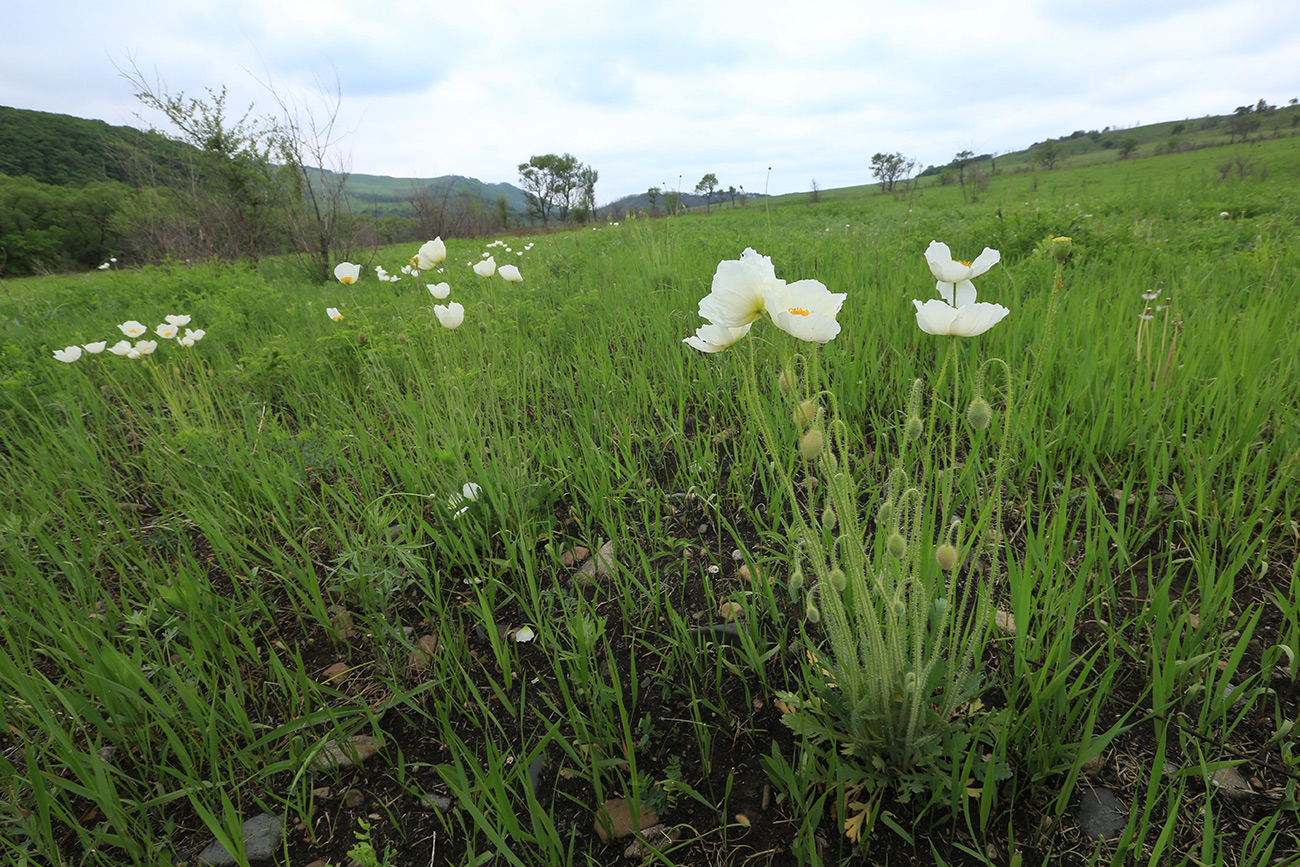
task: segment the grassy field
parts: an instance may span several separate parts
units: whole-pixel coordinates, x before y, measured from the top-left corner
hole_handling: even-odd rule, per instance
[[[7,864],[192,864],[211,840],[242,850],[241,824],[262,813],[284,822],[271,863],[507,865],[703,864],[1281,864],[1300,856],[1295,738],[1300,642],[1300,328],[1300,139],[1032,173],[1005,171],[970,205],[956,186],[924,186],[898,197],[847,191],[530,238],[452,242],[442,273],[319,287],[264,265],[172,265],[0,283],[0,849]],[[846,297],[836,338],[822,347],[800,343],[766,322],[721,354],[686,348],[716,268],[750,246],[771,257],[780,279],[814,279]],[[936,297],[923,252],[937,238],[967,259],[992,246],[1002,261],[976,281],[981,299],[1011,309],[999,325],[969,340],[923,334],[910,301]],[[128,319],[153,327],[170,314],[207,333],[190,349],[168,339],[139,359],[89,353],[66,365],[51,356],[65,346],[118,339]],[[596,829],[622,798],[673,829],[631,860]],[[466,315],[459,329],[442,328],[424,283],[446,280]],[[832,594],[850,606],[853,635],[882,654],[842,652]],[[467,265],[487,253],[521,268],[523,283],[478,277]],[[1114,802],[1103,841],[1087,834],[1086,808],[1103,790]],[[876,710],[845,703],[857,681],[880,689]],[[967,405],[982,394],[993,411],[987,430],[966,421]],[[1047,248],[1055,235],[1073,237],[1073,253],[1060,269]],[[393,248],[375,259],[394,274],[416,250]],[[810,428],[826,432],[827,447],[799,453]],[[1216,166],[1240,153],[1249,170],[1222,177]],[[951,570],[934,558],[947,539],[957,550]]]

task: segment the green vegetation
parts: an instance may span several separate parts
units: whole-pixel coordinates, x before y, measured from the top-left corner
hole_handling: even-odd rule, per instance
[[[491,245],[451,240],[445,270],[396,283],[317,284],[285,261],[169,263],[0,283],[0,848],[9,864],[189,864],[210,839],[240,849],[239,823],[263,812],[288,819],[277,863],[394,863],[573,865],[621,863],[626,840],[602,841],[597,809],[620,797],[679,828],[650,863],[1286,864],[1300,853],[1294,724],[1300,713],[1300,337],[1293,312],[1300,287],[1300,138],[1279,140],[1034,172],[999,163],[973,204],[957,182],[880,195],[877,186],[761,201],[740,207]],[[908,457],[928,499],[964,521],[947,599],[968,595],[950,628],[981,639],[958,659],[924,646],[928,689],[968,664],[970,696],[936,693],[910,759],[878,747],[869,715],[838,748],[853,708],[834,707],[827,625],[812,622],[793,568],[860,511],[862,539],[835,549],[875,563],[896,554],[881,510],[903,442],[928,444]],[[684,347],[717,265],[754,246],[785,280],[814,279],[847,296],[836,338],[815,352],[771,327],[714,356]],[[1012,310],[994,329],[956,345],[918,330],[911,300],[935,297],[923,253],[934,238],[969,258],[993,246],[1002,262],[976,280],[981,298]],[[207,336],[188,350],[169,340],[139,360],[91,353],[64,365],[51,352],[183,313]],[[824,406],[836,464],[809,465],[799,454],[802,399]],[[919,518],[906,525],[909,576],[933,575],[946,524]],[[1119,830],[1102,843],[1082,836],[1079,803],[1104,787],[1120,801]],[[447,280],[466,322],[447,331],[432,316],[425,279]],[[488,252],[521,268],[523,283],[477,277],[464,263]],[[377,750],[357,767],[333,759],[350,736]],[[380,249],[374,262],[398,274],[417,244]],[[977,395],[991,404],[988,428],[965,421]],[[996,356],[1013,372],[961,377]],[[1071,235],[1072,255],[1058,268],[1051,240]],[[944,635],[906,615],[908,637]],[[777,376],[788,369],[803,385],[785,395]],[[908,440],[912,413],[924,419],[923,440]],[[1229,153],[1247,168],[1219,172]]]

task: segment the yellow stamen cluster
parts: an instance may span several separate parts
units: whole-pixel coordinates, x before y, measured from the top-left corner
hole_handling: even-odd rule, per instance
[[[794,315],[805,316],[810,316],[811,311],[807,309],[796,307],[788,307],[788,312]]]

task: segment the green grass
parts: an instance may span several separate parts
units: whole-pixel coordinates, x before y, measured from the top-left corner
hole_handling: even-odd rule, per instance
[[[1249,145],[1254,174],[1219,180],[1223,149],[995,177],[976,205],[953,187],[923,186],[904,196],[826,190],[819,205],[791,197],[703,214],[545,236],[518,258],[525,283],[478,278],[464,265],[484,244],[452,241],[444,278],[468,312],[458,331],[439,327],[422,281],[309,286],[275,268],[207,265],[28,279],[0,284],[0,721],[0,848],[14,864],[175,864],[216,833],[234,845],[236,816],[287,812],[291,863],[344,855],[362,832],[397,864],[443,863],[606,864],[622,856],[593,835],[594,808],[612,796],[653,803],[690,830],[658,863],[837,863],[857,856],[842,827],[870,803],[862,845],[879,857],[1034,863],[1266,863],[1297,854],[1296,656],[1300,651],[1297,472],[1300,461],[1300,342],[1294,300],[1300,290],[1300,139]],[[984,708],[967,711],[981,751],[947,757],[953,792],[998,766],[978,797],[957,797],[955,814],[855,788],[850,760],[800,740],[781,722],[776,693],[809,694],[810,655],[824,640],[788,592],[791,514],[751,413],[796,438],[774,380],[789,348],[768,328],[753,348],[768,409],[742,400],[750,346],[707,357],[684,347],[717,264],[753,245],[789,280],[812,278],[847,296],[840,334],[817,358],[847,424],[864,514],[875,515],[913,378],[933,384],[944,347],[916,328],[910,300],[933,297],[922,251],[936,237],[970,259],[986,244],[1003,251],[1003,263],[977,282],[981,298],[1012,308],[1005,322],[962,347],[965,359],[1004,357],[1022,395],[1006,475],[1001,574],[980,578],[1017,629],[992,632],[981,663]],[[70,366],[51,360],[54,348],[109,338],[127,318],[152,324],[185,312],[208,336],[191,351],[170,343],[142,361],[91,355]],[[1118,845],[1080,839],[1073,804],[1090,784],[1117,789],[1130,814]],[[305,771],[326,740],[371,733],[387,744],[361,771]],[[593,590],[575,586],[562,552],[616,540],[615,574]],[[1053,268],[1043,242],[1062,233],[1076,239],[1055,319],[1047,327]],[[1230,764],[1267,791],[1233,802],[1205,777]],[[1159,288],[1174,304],[1151,319],[1138,357],[1143,293]],[[713,631],[721,602],[739,601],[746,615],[733,635]],[[485,494],[457,519],[447,499],[472,480]],[[370,792],[366,808],[341,809],[336,792],[355,784]],[[455,806],[433,814],[417,808],[425,792],[445,793]],[[427,668],[410,665],[423,635],[439,642]],[[394,272],[414,250],[391,249],[376,258]],[[322,673],[340,660],[353,669],[334,681]],[[510,631],[528,625],[538,637],[516,644]],[[742,563],[769,579],[745,582]]]

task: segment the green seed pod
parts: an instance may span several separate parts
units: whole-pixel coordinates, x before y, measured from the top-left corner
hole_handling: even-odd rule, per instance
[[[970,404],[966,414],[967,420],[973,429],[982,431],[990,425],[992,412],[991,407],[983,397],[977,397]]]
[[[935,558],[940,568],[946,571],[951,570],[957,565],[958,553],[955,547],[951,544],[945,542],[938,547],[935,552]]]
[[[895,532],[887,539],[887,549],[889,553],[897,559],[902,559],[906,552],[906,544],[901,534]]]
[[[838,568],[831,571],[829,575],[830,584],[835,591],[839,593],[843,593],[847,585],[847,577],[843,570]]]
[[[818,456],[824,447],[825,438],[823,432],[817,428],[811,428],[803,434],[799,442],[799,452],[805,460],[812,460]]]
[[[1050,248],[1050,253],[1052,257],[1058,261],[1064,261],[1069,258],[1072,252],[1072,238],[1065,236],[1058,236],[1051,241]]]
[[[833,530],[837,522],[837,517],[834,511],[831,507],[827,507],[822,513],[821,518],[822,527],[828,530]]]
[[[905,429],[905,437],[908,442],[912,442],[918,440],[922,435],[924,426],[921,420],[918,416],[913,415],[908,419]]]

